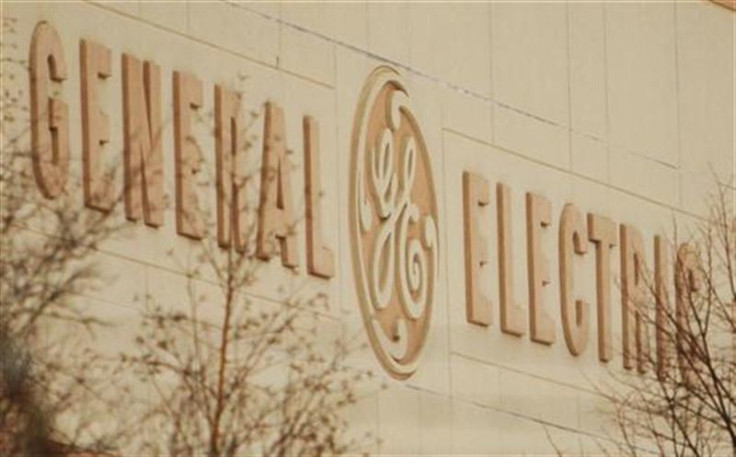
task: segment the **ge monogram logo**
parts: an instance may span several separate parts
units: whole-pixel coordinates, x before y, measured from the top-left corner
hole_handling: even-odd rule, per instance
[[[351,164],[352,176],[349,207],[354,271],[364,323],[374,350],[385,369],[394,377],[404,379],[413,374],[428,333],[438,273],[437,205],[429,155],[411,104],[407,89],[399,74],[388,67],[378,67],[369,77],[362,92],[353,127]]]

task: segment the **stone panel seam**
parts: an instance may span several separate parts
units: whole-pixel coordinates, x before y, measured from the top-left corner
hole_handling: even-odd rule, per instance
[[[566,32],[566,52],[567,74],[567,92],[568,114],[568,169],[572,171],[574,169],[573,162],[573,149],[572,145],[573,141],[573,124],[572,120],[573,114],[572,96],[571,92],[572,90],[571,47],[570,11],[570,3],[565,2],[564,6],[565,10]]]
[[[418,70],[408,65],[394,61],[371,52],[292,23],[232,2],[227,0],[223,0],[227,4],[247,11],[278,23],[280,27],[285,26],[327,41],[370,58],[390,64],[449,89],[483,101],[489,103],[492,108],[496,106],[512,111],[524,117],[535,120],[606,145],[608,149],[608,173],[610,182],[610,149],[616,149],[671,169],[678,169],[668,162],[649,157],[645,154],[614,145],[595,135],[566,126],[520,109],[490,97],[486,96]],[[328,88],[333,90],[335,86],[283,68],[278,65],[278,57],[276,66],[261,61],[257,59],[180,32],[167,27],[89,0],[85,2],[110,12],[193,41],[264,67],[269,68],[308,82]],[[691,216],[698,217],[693,214],[672,205],[666,204],[629,190],[606,184],[611,188],[662,206]],[[513,154],[538,162],[524,154],[494,145],[495,148],[504,149]],[[602,183],[582,174],[574,173],[572,174],[594,182]],[[538,163],[557,168],[552,165],[539,161]],[[468,138],[478,140],[458,132],[453,131]],[[678,176],[678,188],[681,184],[681,180]],[[567,171],[564,167],[559,170]],[[682,192],[678,193],[681,199]]]
[[[586,175],[529,156],[520,152],[512,150],[506,147],[493,144],[450,128],[442,129],[446,132],[477,143],[485,145],[522,159],[569,175],[578,178],[597,184],[612,190],[620,192],[683,215],[702,220],[704,218],[679,207],[662,202],[642,194],[637,193],[628,189],[613,185]]]
[[[131,310],[142,311],[142,310],[139,306],[135,305],[120,303],[98,296],[82,292],[72,292],[69,297],[75,297],[95,302],[109,306],[112,306],[116,308]]]
[[[551,378],[546,377],[508,366],[503,364],[492,362],[452,350],[450,350],[450,355],[458,357],[463,359],[510,372],[526,376],[567,388],[570,388],[576,391],[601,396],[601,394],[594,389],[581,386]]]
[[[517,412],[498,407],[489,406],[475,401],[465,399],[451,395],[445,396],[438,394],[451,401],[451,404],[460,403],[470,405],[485,410],[492,411],[514,417],[518,419],[539,424],[547,431],[547,427],[591,438],[597,442],[604,441],[617,446],[625,443],[619,441],[607,436],[580,429],[575,428],[552,422],[536,417],[530,416]],[[413,386],[407,386],[409,389],[418,391],[431,393],[437,395],[437,393],[429,391]],[[648,453],[653,450],[639,447],[638,449]]]
[[[449,369],[450,363],[449,357],[452,344],[451,331],[446,331],[446,342],[448,350],[448,358],[447,362],[448,366],[448,384],[449,392],[452,392],[453,384],[453,376]],[[447,323],[451,322],[452,317],[450,314],[451,292],[451,286],[445,281],[445,306]],[[442,170],[446,170],[446,159],[447,151],[445,138],[442,136],[440,143],[442,162]],[[443,273],[446,277],[450,267],[448,261],[450,256],[446,254],[442,257],[442,262],[444,269]],[[443,192],[442,198],[443,210],[443,217],[447,219],[447,192]],[[444,244],[443,249],[446,250],[449,245],[447,230],[443,230],[443,240]],[[447,173],[441,172],[442,189],[447,189],[446,177]]]
[[[133,310],[139,312],[143,315],[146,310],[145,305],[141,304],[127,303],[121,303],[95,295],[91,295],[87,293],[72,293],[71,297],[77,297],[122,309]],[[307,309],[296,307],[301,310],[312,312],[322,319],[333,321],[335,323],[342,323],[337,317],[323,314]],[[215,330],[221,330],[222,326],[214,321],[212,322],[202,322],[202,325]],[[292,306],[280,301],[277,301],[265,299],[259,299],[264,302],[270,302],[275,305],[282,306]],[[244,296],[252,295],[247,292],[243,292]],[[144,299],[148,300],[149,296],[145,296]]]
[[[155,264],[138,258],[129,256],[105,249],[94,248],[96,253],[105,255],[123,261],[139,265],[144,268],[150,268],[180,276],[185,279],[193,279],[202,283],[214,286],[220,286],[217,282],[205,278],[193,277],[182,271]],[[287,303],[288,299],[280,300],[260,294],[242,290],[241,293],[249,297],[273,304],[288,306],[295,306],[313,312],[319,316],[324,317],[337,322],[341,322],[339,317],[327,312],[311,310],[295,305],[291,305]],[[32,228],[19,225],[15,225],[18,227],[29,232],[48,238],[53,238],[53,236],[45,232]],[[94,297],[88,296],[88,298],[92,298],[113,303],[115,302]],[[147,270],[144,276],[148,276]],[[125,306],[125,305],[118,303],[118,305]]]
[[[329,42],[368,58],[388,64],[401,69],[406,72],[434,83],[450,90],[482,101],[496,107],[504,108],[522,116],[569,132],[588,139],[608,145],[611,149],[617,149],[656,163],[669,168],[674,168],[673,164],[648,156],[645,152],[629,150],[622,145],[612,144],[597,135],[575,129],[570,125],[565,125],[516,107],[497,99],[492,96],[487,96],[457,84],[442,79],[429,73],[415,68],[411,65],[399,62],[362,48],[331,37],[295,23],[278,18],[266,13],[254,10],[246,5],[227,0],[220,0],[233,7],[242,9],[260,16],[265,19],[277,22],[281,26],[287,27]]]
[[[482,409],[493,411],[527,421],[536,423],[542,426],[547,433],[547,427],[575,434],[585,436],[591,438],[597,442],[604,441],[614,445],[620,445],[625,443],[612,439],[611,437],[584,430],[582,430],[549,421],[536,417],[529,416],[521,413],[501,408],[489,406],[459,398],[453,397],[453,402],[469,404]],[[640,449],[645,451],[647,449]]]
[[[488,48],[490,56],[489,61],[490,94],[491,98],[495,96],[494,59],[493,44],[493,14],[493,2],[488,3]],[[490,124],[489,128],[491,141],[496,142],[496,135],[494,122],[496,114],[495,105],[490,103]],[[445,120],[443,117],[442,121],[445,126]]]
[[[171,34],[197,43],[244,60],[260,66],[274,70],[310,83],[330,89],[335,89],[333,84],[327,83],[279,66],[279,59],[277,55],[277,65],[273,65],[262,61],[249,55],[240,53],[231,49],[226,48],[202,39],[196,36],[187,34],[157,23],[112,8],[104,4],[98,3],[92,0],[84,0],[85,3],[104,10],[111,13],[133,20],[140,23]],[[256,14],[261,14],[248,9],[246,10]]]
[[[682,135],[681,104],[681,96],[679,70],[679,43],[678,38],[679,34],[678,13],[677,15],[678,7],[677,2],[673,2],[673,16],[674,62],[676,105],[677,141],[677,167],[680,172],[677,177],[678,181],[678,201],[680,206],[683,207],[683,175],[681,171],[682,167]]]
[[[414,386],[408,385],[407,389],[416,391],[420,393],[428,393],[451,401],[453,403],[461,403],[511,416],[523,420],[537,423],[545,427],[549,426],[560,430],[580,435],[584,435],[596,439],[600,439],[612,443],[618,442],[606,436],[596,434],[585,430],[579,429],[548,421],[537,417],[529,416],[525,414],[499,407],[490,406],[476,401],[470,400],[450,394],[446,395]]]
[[[605,131],[606,139],[610,139],[610,115],[609,92],[609,73],[608,50],[608,39],[607,35],[608,31],[607,20],[607,6],[604,2],[602,5],[603,36],[604,84],[605,95],[604,93],[605,107]],[[606,141],[606,179],[609,184],[611,181],[611,149],[608,143]]]
[[[324,34],[305,27],[259,11],[254,10],[247,6],[227,0],[220,0],[234,7],[246,10],[252,13],[285,26],[326,41],[369,58],[397,67],[405,71],[454,91],[513,111],[526,117],[557,127],[566,129],[569,127],[537,115],[520,109],[513,106],[454,83],[446,81],[438,77],[417,69],[410,65],[393,60],[362,48],[328,36]],[[600,138],[587,132],[574,132],[595,140],[604,141]]]

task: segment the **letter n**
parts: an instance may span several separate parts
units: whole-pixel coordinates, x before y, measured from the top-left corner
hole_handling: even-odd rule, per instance
[[[124,174],[125,180],[124,197],[126,216],[129,220],[139,220],[142,214],[146,225],[157,227],[163,225],[164,196],[163,187],[162,126],[161,103],[161,80],[159,67],[151,62],[143,62],[125,53],[122,58],[123,76],[124,140]]]
[[[245,184],[246,177],[243,172],[245,151],[242,139],[243,128],[238,115],[239,111],[239,101],[237,95],[221,86],[216,84],[215,91],[215,125],[216,159],[217,207],[217,234],[219,247],[230,248],[233,238],[236,250],[243,253],[246,247],[247,239],[246,205]]]

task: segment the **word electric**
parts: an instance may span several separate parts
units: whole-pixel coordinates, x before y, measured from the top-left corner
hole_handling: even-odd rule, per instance
[[[590,304],[575,296],[573,268],[575,257],[587,255],[590,243],[595,244],[598,359],[606,363],[612,359],[611,307],[610,303],[611,273],[611,250],[620,244],[623,364],[626,369],[636,368],[643,374],[653,358],[650,353],[648,303],[655,302],[656,363],[659,373],[670,367],[669,357],[673,352],[668,331],[668,311],[667,282],[669,277],[668,244],[660,234],[654,237],[654,276],[652,282],[647,275],[643,237],[638,229],[628,224],[618,225],[603,215],[588,213],[586,218],[574,204],[568,203],[562,209],[558,228],[560,312],[564,340],[570,353],[577,356],[586,349],[589,338]],[[492,300],[481,290],[481,279],[491,260],[482,234],[490,231],[480,214],[491,204],[489,182],[478,174],[466,171],[463,176],[463,200],[465,239],[466,316],[469,323],[485,326],[492,324]],[[550,284],[549,262],[541,247],[541,237],[551,224],[551,204],[543,195],[526,193],[526,254],[528,278],[528,325],[531,341],[551,346],[556,340],[555,321],[543,300],[543,288]],[[500,327],[504,333],[522,337],[526,331],[525,310],[518,305],[513,296],[513,261],[509,186],[499,182],[496,186],[497,251],[498,267]],[[699,289],[701,282],[696,253],[688,244],[682,244],[677,251],[675,281],[678,330],[686,328],[687,313],[686,309],[687,291]]]
[[[149,61],[143,62],[128,54],[122,54],[122,76],[124,151],[124,202],[126,218],[134,221],[142,218],[147,225],[158,227],[163,225],[164,202],[163,157],[162,147],[161,72],[157,65]],[[66,101],[49,95],[51,82],[62,83],[68,77],[60,36],[50,24],[41,21],[35,29],[31,44],[30,61],[31,128],[34,174],[38,185],[45,198],[55,198],[63,192],[68,180],[69,158],[69,116]],[[264,143],[256,253],[259,258],[268,260],[280,249],[282,264],[295,268],[298,264],[297,239],[293,229],[296,220],[292,201],[283,112],[275,103],[265,103]],[[220,85],[214,87],[217,203],[217,234],[219,246],[245,251],[247,238],[246,195],[244,166],[245,141],[237,94]],[[87,207],[102,211],[111,211],[115,202],[115,186],[102,164],[110,129],[109,119],[102,109],[98,92],[103,81],[111,77],[111,50],[98,43],[81,39],[80,45],[83,176],[84,200]],[[173,96],[176,193],[175,204],[177,234],[200,240],[205,234],[205,219],[199,203],[196,176],[200,169],[201,150],[192,132],[193,112],[203,106],[203,83],[192,74],[175,71],[173,75]],[[334,276],[334,257],[332,251],[323,244],[321,226],[318,123],[307,115],[303,121],[305,152],[307,271],[313,275],[328,278]]]

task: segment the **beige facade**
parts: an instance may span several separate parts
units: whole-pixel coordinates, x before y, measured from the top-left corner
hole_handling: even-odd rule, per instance
[[[554,454],[553,444],[569,454],[595,453],[613,430],[593,386],[611,371],[624,371],[620,224],[630,225],[641,233],[644,261],[654,266],[655,235],[671,236],[674,221],[684,230],[707,211],[706,197],[720,180],[733,204],[736,199],[735,12],[707,1],[642,3],[514,2],[458,4],[396,3],[136,3],[2,3],[3,16],[16,18],[13,36],[20,57],[27,58],[36,24],[46,20],[58,33],[68,72],[59,97],[69,105],[69,181],[83,181],[83,151],[86,138],[80,41],[89,40],[110,49],[109,75],[97,85],[96,100],[109,121],[108,137],[99,156],[106,163],[122,163],[124,146],[123,53],[157,64],[161,73],[163,192],[168,203],[159,224],[130,223],[122,235],[100,246],[99,263],[110,283],[79,299],[120,324],[97,343],[112,350],[129,343],[141,296],[176,307],[188,282],[180,263],[171,258],[186,259],[197,237],[178,220],[179,192],[177,185],[175,71],[192,75],[201,82],[201,115],[215,112],[215,84],[243,93],[243,117],[257,113],[252,130],[257,167],[263,148],[266,101],[283,109],[283,141],[295,166],[287,168],[296,223],[293,231],[289,255],[263,255],[259,281],[245,292],[255,301],[277,304],[297,296],[324,292],[330,305],[321,317],[324,335],[357,334],[370,345],[348,362],[375,371],[379,378],[349,415],[355,435],[370,431],[376,437],[364,450],[379,454],[486,455]],[[364,319],[372,297],[358,274],[372,266],[354,256],[378,242],[357,229],[355,136],[368,79],[381,65],[393,70],[411,102],[415,132],[421,132],[412,199],[436,224],[437,261],[427,258],[430,304],[410,327],[409,357],[416,367],[392,366]],[[585,235],[591,230],[588,213],[608,217],[615,225],[615,244],[610,253],[610,356],[602,355],[596,242],[584,248],[558,242],[560,228]],[[190,125],[204,159],[201,175],[215,176],[216,167],[214,119]],[[196,190],[205,218],[214,224],[217,214],[216,189],[212,185]],[[305,115],[318,122],[318,161],[306,156]],[[577,299],[587,302],[586,342],[581,340],[574,325]],[[321,192],[317,211],[308,210],[310,195],[304,192],[309,176],[317,176]],[[204,293],[218,293],[206,270],[195,286]],[[467,171],[486,183],[486,191],[463,181]],[[502,313],[519,309],[520,327],[504,320]],[[506,232],[500,223],[501,195],[507,196]],[[578,214],[562,217],[566,204],[573,204]],[[270,224],[281,224],[278,211],[268,215]],[[111,184],[122,190],[121,169]],[[28,80],[14,81],[28,93]],[[427,240],[419,252],[433,252]],[[296,264],[296,275],[284,266]]]

